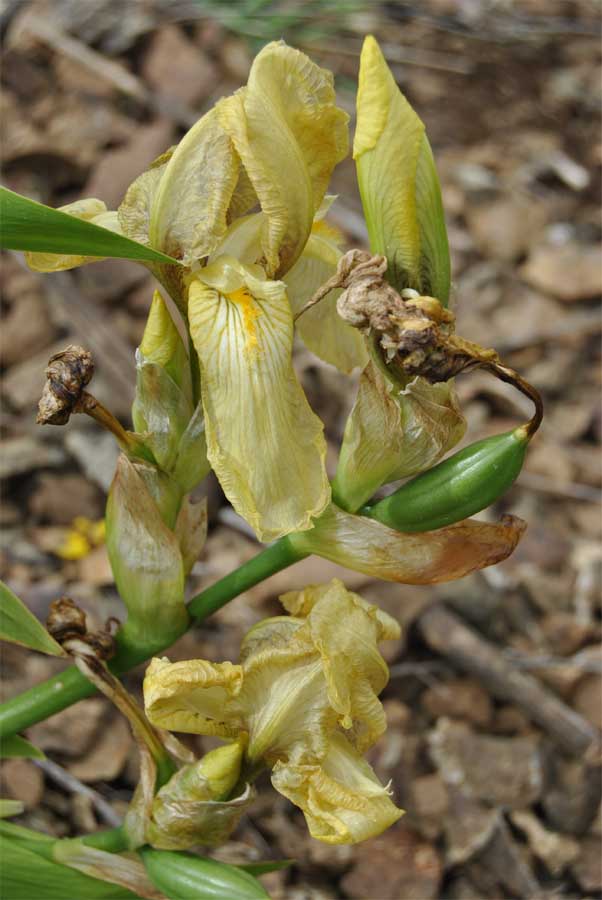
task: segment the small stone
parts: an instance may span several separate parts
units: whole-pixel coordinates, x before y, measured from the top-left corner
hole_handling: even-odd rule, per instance
[[[602,886],[602,856],[600,852],[600,843],[598,839],[593,837],[586,837],[581,844],[581,853],[580,857],[571,867],[574,875],[582,889],[587,892],[599,891]]]
[[[2,786],[2,793],[10,798],[22,801],[27,810],[38,805],[42,798],[44,786],[44,778],[40,769],[30,760],[18,758],[14,758],[3,761],[0,772],[0,782]]]
[[[407,813],[417,820],[418,831],[429,839],[435,839],[441,832],[445,815],[449,806],[449,795],[445,784],[440,776],[435,773],[416,778],[412,784],[411,801],[408,805]]]
[[[37,487],[28,502],[28,507],[33,516],[39,521],[45,521],[60,525],[70,525],[77,516],[85,516],[90,519],[99,519],[103,511],[98,489],[88,481],[80,475],[56,475],[48,473],[39,474]]]
[[[498,738],[475,735],[465,724],[440,718],[436,727],[429,735],[430,752],[445,782],[463,791],[466,795],[492,804],[515,808],[529,806],[539,798],[543,785],[542,764],[537,742],[530,738]]]
[[[546,821],[556,831],[572,834],[583,834],[590,826],[597,812],[600,793],[602,786],[602,770],[598,767],[589,766],[579,760],[567,760],[559,756],[553,756],[549,763],[550,769],[547,787],[543,794],[541,802]]]
[[[482,850],[491,838],[499,823],[500,817],[499,811],[463,794],[460,790],[452,787],[448,791],[449,803],[449,808],[443,822],[446,842],[446,862],[449,867],[464,863]]]
[[[59,467],[65,463],[65,455],[62,449],[47,443],[39,442],[28,436],[23,436],[0,441],[0,478],[4,479],[18,476],[37,468]]]
[[[13,305],[8,315],[4,316],[2,324],[2,361],[4,366],[9,367],[44,349],[55,339],[55,329],[51,321],[47,305],[38,291],[34,292],[30,291],[22,295]]]
[[[98,197],[104,201],[109,209],[116,209],[121,202],[128,187],[135,179],[147,169],[151,162],[170,146],[173,136],[173,123],[166,119],[159,119],[150,124],[137,127],[129,141],[120,147],[106,151],[100,158],[82,192],[83,196]]]
[[[439,887],[442,875],[442,862],[435,848],[402,824],[397,824],[379,836],[363,844],[358,845],[355,851],[355,863],[349,872],[342,878],[341,886],[346,895],[361,900],[374,900],[375,896],[380,900],[433,900],[439,896]]]
[[[156,31],[147,50],[142,67],[142,75],[149,86],[164,98],[188,104],[196,104],[210,96],[217,84],[217,73],[213,65],[201,49],[194,45],[177,25],[167,25]]]
[[[84,754],[95,740],[100,730],[108,705],[107,701],[99,697],[94,697],[82,701],[75,706],[69,707],[49,719],[32,726],[29,730],[27,736],[34,744],[46,752],[58,752],[70,758],[76,758]]]
[[[510,196],[486,205],[472,206],[467,215],[469,228],[477,246],[485,258],[512,262],[525,254],[537,234],[545,225],[547,214],[543,204],[519,197]]]
[[[65,436],[65,445],[69,453],[73,456],[80,466],[86,478],[99,486],[107,493],[114,475],[119,453],[119,449],[112,435],[107,433],[100,433],[97,428],[80,427],[70,429]]]
[[[476,680],[468,678],[457,678],[437,684],[427,689],[421,696],[421,705],[434,717],[446,716],[451,718],[465,720],[479,726],[485,726],[490,722],[492,713],[492,704],[489,696]]]
[[[599,730],[602,730],[602,676],[594,674],[589,674],[582,678],[577,685],[573,694],[572,702],[573,708]]]
[[[601,256],[602,248],[598,246],[583,245],[570,241],[563,245],[557,246],[544,244],[535,249],[526,263],[519,271],[524,280],[537,289],[568,303],[595,298],[602,291],[602,273]]]
[[[516,810],[510,813],[510,821],[526,835],[529,845],[535,856],[542,860],[551,874],[556,875],[561,874],[568,864],[573,862],[578,858],[580,851],[578,842],[569,837],[547,830],[533,813],[523,810]]]
[[[132,738],[128,723],[122,716],[118,715],[112,718],[100,735],[97,741],[86,755],[82,758],[68,764],[68,770],[73,776],[86,783],[101,781],[111,781],[119,775],[126,764],[127,758],[132,748]]]

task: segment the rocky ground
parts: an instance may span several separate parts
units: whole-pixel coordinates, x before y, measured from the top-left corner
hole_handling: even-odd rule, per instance
[[[529,529],[511,560],[460,582],[431,589],[378,583],[312,558],[244,594],[178,644],[170,656],[236,660],[241,636],[254,622],[276,610],[275,596],[285,590],[342,574],[347,584],[401,619],[404,636],[385,650],[392,676],[384,695],[390,727],[370,759],[408,814],[382,837],[358,847],[330,847],[309,839],[302,816],[264,783],[254,809],[218,857],[233,861],[294,857],[294,866],[264,878],[273,898],[396,900],[597,897],[600,891],[600,761],[592,750],[601,723],[600,364],[600,57],[598,3],[525,0],[501,4],[438,0],[426,3],[266,4],[259,18],[244,14],[252,5],[169,0],[6,2],[0,8],[4,40],[2,109],[4,181],[9,187],[52,205],[95,195],[114,208],[132,179],[217,99],[244,83],[255,48],[283,34],[335,72],[342,104],[352,113],[361,35],[371,30],[379,37],[401,87],[426,122],[441,176],[450,236],[459,332],[492,347],[543,392],[547,415],[517,484],[490,515],[509,510],[527,520]],[[142,334],[153,282],[134,263],[109,261],[51,277],[27,272],[18,254],[9,254],[3,265],[2,433],[0,455],[3,488],[1,575],[43,620],[51,600],[67,592],[99,623],[120,611],[102,541],[84,537],[79,559],[63,559],[65,541],[100,519],[117,454],[112,442],[82,420],[64,429],[33,424],[47,358],[72,341],[90,348],[98,365],[94,393],[127,423],[134,382],[133,352]],[[2,768],[2,794],[26,801],[22,823],[63,837],[112,824],[123,814],[139,775],[128,727],[103,699],[92,698],[31,729],[28,736],[47,753],[48,762],[10,760]],[[190,582],[193,593],[256,553],[256,545],[211,484],[209,542]],[[530,415],[527,402],[489,377],[474,374],[458,381],[471,441],[504,430]],[[348,380],[301,349],[295,358],[309,398],[327,425],[333,461],[355,387]],[[354,247],[366,244],[351,161],[336,176],[334,218]],[[50,675],[61,663],[6,646],[4,690],[7,697]],[[140,689],[140,671],[127,680],[132,691]]]

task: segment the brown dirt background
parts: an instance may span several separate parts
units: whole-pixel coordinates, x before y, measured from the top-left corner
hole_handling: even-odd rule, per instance
[[[131,180],[218,98],[243,84],[255,49],[280,35],[335,72],[341,104],[352,113],[361,36],[370,30],[380,39],[402,89],[426,123],[441,177],[452,252],[458,331],[498,351],[545,395],[546,418],[515,488],[487,516],[509,511],[526,519],[530,528],[511,560],[457,583],[430,589],[378,583],[309,558],[234,601],[170,651],[171,658],[236,659],[241,636],[255,621],[276,612],[279,592],[336,575],[403,621],[403,638],[385,651],[393,676],[383,695],[391,724],[369,758],[408,814],[382,837],[358,847],[330,847],[309,839],[301,814],[262,781],[258,801],[218,858],[236,862],[294,857],[294,866],[263,878],[273,898],[404,900],[599,896],[600,888],[600,760],[589,744],[601,728],[600,361],[600,71],[599,6],[596,2],[435,0],[424,3],[270,3],[251,14],[252,4],[170,0],[5,2],[0,9],[3,38],[2,159],[6,186],[54,206],[95,195],[114,208]],[[108,261],[54,277],[29,274],[18,254],[5,254],[2,272],[2,536],[0,545],[2,577],[42,620],[51,600],[66,592],[86,609],[95,625],[121,612],[102,544],[78,561],[64,561],[54,554],[77,515],[100,520],[116,454],[111,442],[85,422],[42,429],[33,424],[46,359],[73,341],[92,349],[97,363],[94,392],[127,423],[134,384],[134,350],[141,337],[153,283],[134,263]],[[105,826],[123,814],[139,773],[128,729],[103,699],[93,698],[30,729],[29,736],[57,766],[13,759],[2,766],[2,794],[24,800],[27,811],[16,821],[63,837]],[[254,554],[256,545],[211,483],[209,541],[190,581],[194,593]],[[471,441],[506,429],[531,414],[520,396],[477,373],[458,381]],[[351,381],[299,348],[296,362],[311,403],[326,423],[333,461],[355,390]],[[10,696],[48,676],[62,664],[9,646],[3,650],[5,696]],[[355,247],[366,239],[350,160],[335,175],[335,220]],[[126,680],[138,692],[141,671]],[[480,657],[465,642],[477,636]]]

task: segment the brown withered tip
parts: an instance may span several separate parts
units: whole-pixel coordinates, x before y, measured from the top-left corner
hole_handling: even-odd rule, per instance
[[[71,344],[64,350],[51,357],[45,372],[47,380],[38,407],[37,424],[65,425],[85,393],[85,388],[94,374],[94,365],[90,351]]]
[[[91,633],[87,630],[86,615],[69,597],[64,596],[51,603],[47,620],[47,629],[50,635],[68,652],[75,656],[84,653],[100,660],[109,660],[115,653],[115,641],[110,629]]]
[[[64,596],[51,602],[47,622],[47,629],[51,636],[61,644],[67,639],[74,637],[81,637],[85,635],[87,630],[86,623],[86,614],[69,598]]]

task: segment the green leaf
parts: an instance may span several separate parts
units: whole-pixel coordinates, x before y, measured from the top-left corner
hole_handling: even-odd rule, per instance
[[[67,655],[57,642],[50,636],[46,630],[25,605],[4,583],[0,581],[0,639],[19,644],[46,654],[58,656],[63,656]]]
[[[358,181],[370,239],[372,253],[386,255],[388,262],[387,278],[398,291],[408,287],[438,299],[443,305],[447,305],[450,288],[450,257],[440,187],[430,146],[422,122],[399,90],[375,39],[369,35],[365,41],[361,56],[357,110],[357,124],[354,147]]]
[[[237,867],[206,858],[197,857],[185,853],[156,850],[145,846],[139,851],[149,876],[157,888],[172,900],[252,900],[264,900],[269,897],[262,885],[251,875]]]
[[[0,740],[0,758],[18,757],[44,759],[45,755],[43,752],[28,741],[18,735],[12,735],[4,737]]]
[[[7,818],[18,815],[24,812],[24,805],[22,801],[11,799],[0,798],[0,819]]]
[[[12,840],[0,833],[0,857],[2,861],[1,894],[3,900],[64,900],[127,900],[138,896],[123,888],[91,877],[41,856],[27,848],[19,841]]]
[[[175,264],[179,265],[178,261],[162,253],[110,230],[82,220],[29,199],[0,186],[0,246],[9,249],[49,253],[122,258],[142,261]]]

